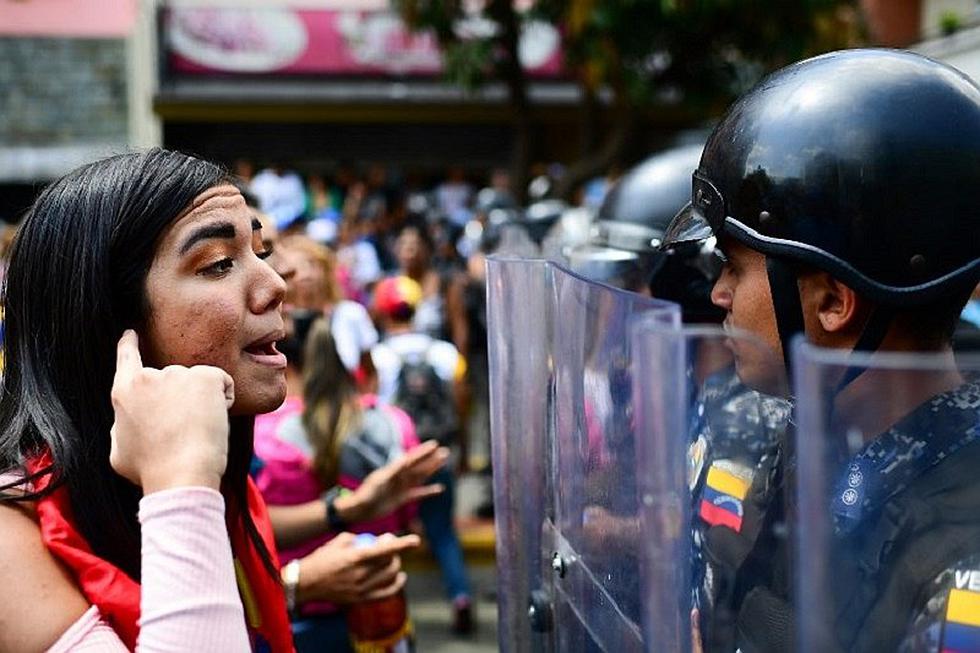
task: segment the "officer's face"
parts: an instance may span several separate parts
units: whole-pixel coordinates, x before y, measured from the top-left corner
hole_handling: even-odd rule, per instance
[[[781,364],[775,369],[777,362],[782,360],[782,349],[777,327],[764,256],[733,240],[727,239],[720,244],[727,259],[710,296],[714,304],[725,311],[724,327],[728,330],[737,329],[751,333],[766,346],[766,350],[756,347],[738,347],[734,342],[737,371],[743,382],[758,389],[771,389],[782,379]]]

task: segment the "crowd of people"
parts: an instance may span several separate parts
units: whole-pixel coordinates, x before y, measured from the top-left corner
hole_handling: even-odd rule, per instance
[[[506,171],[491,172],[488,185],[478,192],[460,168],[450,168],[444,181],[424,190],[390,175],[383,165],[371,165],[360,177],[343,165],[331,176],[312,174],[301,177],[297,172],[277,167],[265,168],[253,175],[250,162],[237,161],[234,167],[247,202],[263,215],[266,232],[273,230],[282,236],[281,256],[290,260],[292,289],[284,310],[322,310],[337,305],[336,320],[350,331],[341,345],[346,356],[363,355],[358,374],[376,374],[377,393],[385,404],[394,400],[402,359],[417,357],[420,346],[440,378],[436,393],[445,393],[445,401],[433,401],[431,409],[419,407],[415,419],[443,421],[446,425],[427,427],[441,432],[437,438],[456,447],[455,471],[489,471],[489,420],[487,406],[486,322],[483,260],[494,245],[486,225],[491,209],[517,209]],[[485,517],[493,516],[488,492],[478,514]],[[379,342],[378,333],[412,335]],[[429,417],[430,411],[441,411],[441,416]],[[402,277],[396,285],[385,280]]]
[[[407,192],[376,165],[363,177],[307,178],[274,166],[256,173],[242,164],[235,174],[189,155],[155,149],[96,161],[54,182],[39,195],[5,254],[2,392],[0,396],[0,574],[19,599],[0,604],[0,650],[101,650],[404,651],[412,648],[413,629],[400,555],[426,540],[438,560],[458,635],[474,631],[473,594],[453,521],[456,475],[471,462],[468,446],[487,437],[487,317],[483,260],[505,237],[493,229],[515,221],[538,248],[561,216],[545,203],[498,221],[491,214],[516,208],[503,172],[477,194],[457,169],[430,193]],[[975,650],[980,637],[980,593],[971,581],[977,566],[977,380],[956,367],[954,334],[962,319],[976,321],[978,153],[980,149],[980,88],[951,68],[908,52],[860,50],[817,57],[777,73],[745,95],[719,123],[699,157],[688,204],[630,251],[636,224],[623,231],[600,211],[596,240],[578,250],[588,264],[611,260],[599,251],[622,248],[645,273],[616,277],[623,289],[673,298],[687,318],[722,320],[734,363],[726,371],[742,392],[788,393],[767,382],[791,369],[794,338],[844,356],[930,355],[944,364],[928,383],[896,384],[911,401],[892,407],[893,368],[845,364],[824,403],[793,408],[830,411],[828,435],[843,430],[833,465],[845,465],[825,554],[848,570],[816,618],[830,650]],[[705,417],[686,434],[689,497],[698,509],[688,530],[672,519],[658,521],[693,549],[679,567],[693,577],[676,604],[687,628],[672,629],[679,650],[793,651],[800,610],[792,583],[801,564],[786,533],[796,527],[793,478],[818,461],[798,458],[778,433],[736,470],[725,457],[722,436]],[[805,519],[831,521],[823,494]],[[741,332],[764,346],[764,358],[739,347]],[[624,424],[631,395],[617,383]]]

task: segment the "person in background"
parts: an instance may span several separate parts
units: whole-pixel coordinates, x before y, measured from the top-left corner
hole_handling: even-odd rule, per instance
[[[473,187],[467,182],[465,170],[459,166],[453,166],[448,171],[446,180],[437,187],[435,191],[437,206],[440,212],[460,227],[464,226],[472,216],[471,206],[474,193]]]
[[[255,164],[251,159],[245,158],[238,158],[233,161],[231,170],[235,179],[240,180],[241,184],[235,183],[236,186],[243,186],[247,187],[255,175]]]
[[[384,497],[374,518],[350,522],[338,505],[364,482],[372,483],[371,474],[397,461],[418,443],[410,418],[392,406],[379,406],[375,396],[359,394],[353,373],[359,357],[350,357],[350,368],[340,355],[334,331],[338,326],[327,316],[315,319],[305,340],[297,328],[297,352],[291,352],[290,385],[294,384],[296,371],[302,372],[302,396],[290,395],[284,408],[258,419],[256,427],[256,454],[264,461],[255,481],[270,506],[291,506],[320,501],[326,514],[319,533],[281,523],[276,530],[277,543],[281,546],[280,560],[288,569],[291,564],[301,571],[304,557],[332,539],[332,549],[356,555],[353,536],[348,533],[332,538],[341,531],[378,534],[396,533],[407,529],[413,501],[441,492],[439,485],[424,486]],[[392,560],[364,582],[352,576],[349,586],[336,587],[318,601],[299,602],[294,613],[293,630],[297,651],[351,651],[345,620],[337,605],[370,600],[399,573],[399,561]],[[447,453],[428,446],[427,466],[419,474],[435,471]]]
[[[476,468],[486,479],[486,498],[476,509],[476,516],[483,518],[492,518],[494,513],[492,494],[492,471],[490,459],[489,370],[486,292],[486,256],[494,252],[500,238],[491,226],[483,231],[479,248],[467,258],[465,271],[454,275],[447,292],[446,305],[449,329],[453,343],[466,362],[466,374],[460,382],[460,418],[465,427],[464,436],[468,441],[465,450],[477,454],[482,450],[485,454],[485,463]],[[464,467],[468,469],[471,463],[467,460]]]
[[[253,177],[249,183],[250,190],[259,199],[259,208],[273,217],[277,227],[280,231],[287,229],[303,216],[306,202],[306,198],[302,180],[296,172],[286,170],[277,164],[261,171]]]
[[[446,218],[438,218],[428,223],[428,229],[433,245],[432,266],[438,274],[447,276],[455,274],[465,269],[467,264],[457,248],[457,244],[464,234],[464,230]]]
[[[348,297],[362,303],[367,302],[371,286],[381,278],[383,273],[377,251],[374,246],[364,235],[365,230],[355,217],[345,216],[340,225],[337,240],[337,261],[348,273],[345,289]],[[357,193],[356,189],[352,189],[350,193]]]
[[[458,418],[462,380],[466,371],[465,361],[453,345],[416,331],[413,324],[414,311],[422,299],[422,289],[413,279],[404,276],[384,279],[376,286],[373,307],[385,337],[371,352],[378,379],[378,394],[382,401],[403,408],[413,420],[419,438],[424,441],[435,440],[444,445],[456,444],[460,431]],[[447,463],[432,476],[432,481],[443,484],[445,492],[420,502],[419,514],[428,540],[441,569],[446,590],[454,615],[453,630],[458,634],[471,634],[475,626],[470,586],[461,548],[454,524],[454,475]],[[460,457],[466,457],[465,447],[461,446]]]
[[[393,511],[430,491],[438,491],[438,484],[419,488],[448,455],[447,451],[428,445],[408,452],[363,478],[354,491],[327,499],[319,495],[309,501],[269,506],[269,516],[277,543],[284,547],[295,547],[297,542],[326,541],[343,525],[369,521]],[[278,346],[288,354],[286,371],[287,397],[283,405],[271,414],[262,416],[258,420],[257,450],[264,450],[267,444],[268,426],[302,412],[302,379],[298,369],[302,351],[295,343],[304,339],[315,309],[353,303],[339,300],[340,291],[329,284],[331,252],[299,236],[287,237],[285,247],[281,245],[271,217],[258,211],[247,191],[244,198],[263,225],[262,237],[264,250],[269,253],[267,260],[287,283],[287,298],[300,308],[285,316],[287,338]],[[400,591],[404,577],[384,541],[381,547],[354,547],[351,534],[341,534],[302,558],[293,557],[294,570],[305,583],[316,575],[316,593],[308,591],[296,599],[318,597],[321,601],[304,601],[324,608],[324,601],[348,605]],[[270,470],[263,471],[268,461],[257,455],[253,459],[252,476],[264,478],[284,471],[276,455],[282,451],[273,441]],[[317,639],[320,630],[330,631],[330,624],[321,624],[315,619],[297,628],[297,646],[308,646],[311,639]],[[377,336],[369,319],[364,327]],[[357,308],[367,318],[363,307],[354,303],[354,316]],[[345,358],[352,365],[356,364],[357,356]],[[296,458],[286,457],[287,468]],[[343,634],[343,623],[334,626]],[[392,581],[384,587],[386,578]]]
[[[446,330],[445,304],[443,297],[443,284],[441,275],[432,265],[433,243],[427,231],[422,227],[412,225],[404,228],[399,235],[395,243],[395,255],[399,265],[398,273],[414,280],[422,288],[422,297],[415,308],[413,326],[416,332],[428,334],[434,338],[442,338]]]
[[[339,221],[342,202],[339,191],[332,186],[325,175],[318,173],[307,174],[306,185],[306,217],[308,221],[320,218],[326,218],[335,222]]]
[[[276,254],[295,272],[287,287],[285,302],[287,312],[304,311],[324,313],[332,320],[338,351],[343,361],[361,383],[368,383],[373,379],[374,373],[370,350],[378,341],[378,333],[365,307],[361,304],[347,299],[339,278],[337,258],[333,251],[305,236],[293,235],[281,239]]]

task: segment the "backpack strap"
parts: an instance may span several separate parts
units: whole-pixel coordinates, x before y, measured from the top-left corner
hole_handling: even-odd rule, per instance
[[[362,421],[360,430],[345,440],[340,462],[340,470],[343,475],[361,479],[389,462],[403,452],[401,434],[392,417],[379,407],[365,409],[362,414]]]
[[[388,347],[395,355],[403,366],[406,362],[410,362],[417,356],[421,362],[428,362],[428,356],[430,351],[436,343],[435,339],[426,334],[418,333],[412,335],[417,335],[422,336],[427,339],[427,343],[425,347],[421,352],[401,353],[389,344]]]

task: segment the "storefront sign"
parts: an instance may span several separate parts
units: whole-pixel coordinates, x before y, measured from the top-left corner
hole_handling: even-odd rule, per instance
[[[177,74],[270,74],[376,76],[434,76],[442,73],[443,63],[437,41],[431,33],[410,31],[397,14],[389,10],[311,10],[270,7],[244,9],[223,7],[172,7],[164,13],[164,30],[170,70]],[[528,22],[520,46],[521,59],[529,74],[536,77],[558,77],[561,73],[561,43],[558,31],[548,23]],[[461,33],[491,34],[495,24],[474,17],[460,25]]]

